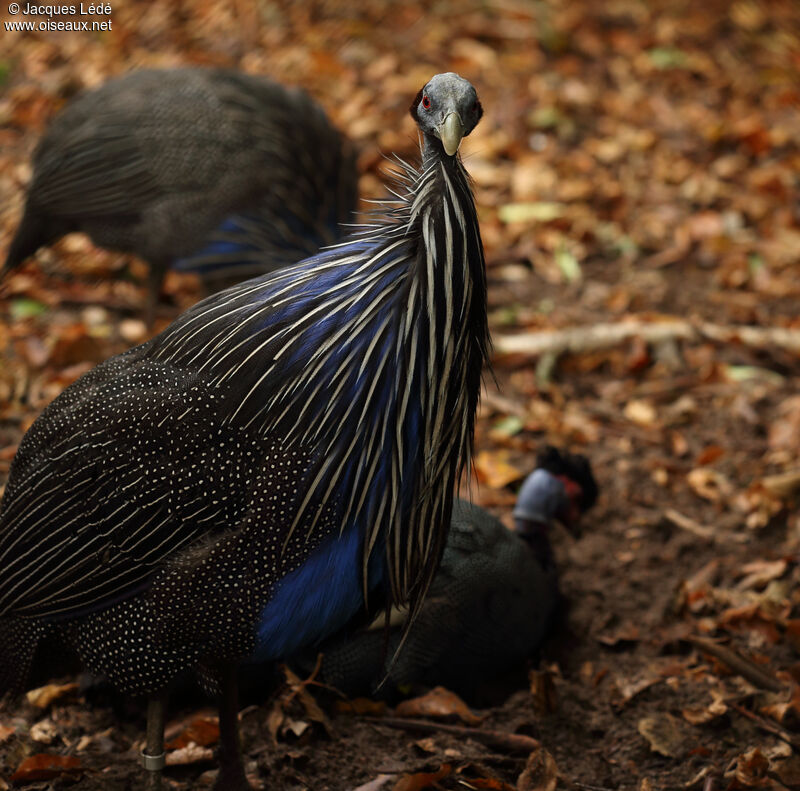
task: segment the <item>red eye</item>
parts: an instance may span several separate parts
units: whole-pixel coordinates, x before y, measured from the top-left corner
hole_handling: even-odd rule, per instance
[[[431,103],[430,98],[426,95],[424,95],[422,99],[422,105],[425,110],[430,109],[431,105]]]

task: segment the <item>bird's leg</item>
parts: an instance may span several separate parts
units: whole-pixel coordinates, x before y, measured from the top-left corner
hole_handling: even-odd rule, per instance
[[[231,663],[220,668],[220,690],[219,711],[220,743],[218,752],[219,774],[213,791],[251,791],[251,787],[245,777],[239,737],[238,720],[238,692],[236,670],[236,665]]]
[[[164,739],[164,695],[155,693],[148,701],[147,718],[146,746],[142,753],[142,764],[148,772],[147,787],[148,791],[161,791],[162,787],[161,771],[165,764]]]

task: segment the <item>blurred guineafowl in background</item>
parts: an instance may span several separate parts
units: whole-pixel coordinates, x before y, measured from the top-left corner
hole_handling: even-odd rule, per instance
[[[260,77],[223,69],[137,70],[73,99],[53,121],[37,148],[23,218],[9,249],[5,269],[15,267],[42,246],[71,231],[84,231],[100,246],[136,254],[150,263],[148,310],[151,321],[167,267],[197,272],[213,285],[227,285],[301,259],[341,237],[339,223],[351,221],[357,200],[357,175],[354,156],[319,106],[302,91],[289,89]]]
[[[26,434],[13,461],[0,512],[0,693],[21,685],[38,641],[54,631],[75,647],[88,669],[128,693],[149,693],[147,768],[163,767],[163,689],[182,669],[196,667],[207,690],[220,695],[220,790],[247,789],[237,738],[235,665],[244,656],[263,661],[289,657],[339,631],[368,608],[409,603],[412,622],[438,566],[450,523],[454,489],[471,453],[474,420],[488,345],[485,268],[477,218],[467,174],[456,151],[483,114],[474,87],[456,74],[432,77],[411,106],[423,139],[421,169],[406,165],[397,200],[359,234],[308,259],[233,287],[198,303],[152,340],[103,363],[68,387],[43,413]]]
[[[455,501],[450,529],[441,564],[419,614],[396,661],[385,672],[385,659],[393,655],[401,638],[401,628],[393,628],[388,645],[381,618],[370,628],[349,636],[338,636],[324,646],[320,680],[351,696],[372,695],[387,675],[380,692],[390,693],[413,684],[441,685],[470,696],[476,688],[531,656],[548,635],[559,602],[558,577],[548,533],[555,519],[576,534],[580,515],[594,504],[598,490],[587,459],[549,448],[537,458],[537,466],[521,487],[514,512],[514,532],[486,511],[463,500]],[[313,666],[313,657],[302,658],[301,665]]]

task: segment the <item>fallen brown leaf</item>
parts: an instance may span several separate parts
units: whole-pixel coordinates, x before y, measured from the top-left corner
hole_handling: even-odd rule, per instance
[[[757,747],[739,755],[733,768],[725,773],[725,777],[732,777],[738,783],[748,788],[757,787],[763,788],[772,787],[772,782],[767,773],[769,769],[769,761],[766,757]]]
[[[792,645],[796,652],[800,653],[800,619],[790,619],[785,622],[785,633],[791,645]]]
[[[705,541],[713,541],[715,532],[713,528],[709,526],[701,524],[695,520],[671,508],[667,508],[664,512],[663,516],[667,521]]]
[[[725,454],[725,449],[718,445],[708,445],[700,452],[695,460],[695,465],[699,467],[705,466],[711,464]]]
[[[318,672],[321,654],[316,667],[308,680],[302,680],[285,664],[283,669],[286,680],[286,686],[274,702],[267,716],[267,730],[275,743],[279,734],[291,733],[298,737],[307,730],[311,722],[318,722],[330,736],[332,732],[329,720],[307,688]]]
[[[634,399],[628,402],[625,407],[623,413],[628,420],[641,426],[648,427],[655,425],[658,418],[656,410],[652,403],[647,401]]]
[[[424,717],[443,718],[456,717],[467,724],[474,725],[479,724],[482,718],[474,714],[460,697],[443,687],[439,686],[422,696],[401,702],[396,708],[396,714],[401,717]]]
[[[612,695],[612,704],[617,708],[623,707],[639,694],[662,680],[661,675],[644,675],[640,677],[631,679],[626,677],[618,676],[614,678],[614,682],[618,695]]]
[[[772,700],[760,707],[760,712],[771,718],[777,722],[783,724],[790,720],[796,722],[800,721],[800,687],[793,683],[788,699],[785,693],[776,693]]]
[[[188,765],[208,761],[212,761],[214,757],[214,750],[209,747],[205,747],[194,743],[190,743],[180,748],[166,753],[166,764],[171,766],[184,765]]]
[[[555,791],[558,780],[558,768],[552,755],[541,747],[529,755],[525,768],[517,780],[517,791]]]
[[[640,719],[637,725],[638,732],[650,743],[651,750],[667,757],[677,758],[682,756],[685,752],[684,741],[684,732],[678,719],[669,714],[659,714],[655,716]]]
[[[723,699],[723,695],[715,690],[711,690],[712,702],[705,706],[690,706],[682,709],[682,715],[690,724],[695,725],[707,724],[727,713],[728,708]]]
[[[46,719],[33,724],[30,729],[29,734],[32,740],[45,744],[51,744],[58,736],[58,731],[52,720]]]
[[[784,558],[774,561],[757,560],[746,564],[741,567],[741,572],[745,575],[737,584],[737,589],[742,590],[762,589],[770,582],[783,576],[788,568],[788,563]]]
[[[522,478],[524,473],[509,462],[509,455],[507,450],[491,451],[484,450],[476,455],[474,463],[475,472],[479,481],[494,489],[500,489]]]
[[[74,756],[66,756],[47,754],[37,754],[24,759],[10,777],[11,783],[19,783],[51,780],[66,774],[73,774],[83,772],[80,760]]]
[[[443,764],[438,771],[430,773],[416,773],[412,775],[406,774],[402,775],[398,781],[393,787],[393,791],[421,791],[433,787],[435,783],[449,775],[453,768],[448,764]]]
[[[436,741],[433,737],[424,737],[426,738],[419,739],[414,742],[414,746],[423,752],[431,754],[436,753],[439,751]]]
[[[167,750],[178,750],[192,744],[202,747],[206,747],[216,743],[219,739],[219,725],[218,718],[209,716],[200,716],[195,718],[174,738],[164,744]]]
[[[317,667],[308,680],[304,681],[299,678],[288,666],[284,666],[284,671],[292,694],[296,696],[302,704],[306,715],[309,719],[322,725],[326,732],[331,736],[332,732],[329,720],[307,688],[308,684],[312,682],[318,670],[319,664],[319,658]]]
[[[284,733],[291,732],[295,737],[299,738],[311,727],[309,722],[291,718],[286,718],[284,722]]]
[[[497,778],[478,778],[470,777],[468,781],[470,787],[482,789],[489,789],[493,791],[515,791],[514,787]]]
[[[70,682],[62,685],[50,684],[30,690],[26,694],[26,698],[29,703],[39,708],[43,709],[47,707],[54,701],[78,689],[78,684],[74,682]]]
[[[745,606],[728,608],[722,612],[718,618],[718,625],[723,626],[730,626],[740,629],[744,629],[757,632],[770,644],[775,644],[780,641],[781,635],[776,626],[773,619],[769,614],[762,612],[760,604],[756,602]]]
[[[729,497],[733,492],[733,487],[727,477],[717,471],[704,467],[698,467],[689,472],[687,476],[687,480],[690,486],[697,494],[705,499],[712,501],[717,501],[724,497]]]

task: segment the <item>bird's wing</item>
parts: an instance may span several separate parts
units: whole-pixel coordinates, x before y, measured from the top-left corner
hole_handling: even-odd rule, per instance
[[[37,210],[52,216],[70,219],[113,216],[137,217],[145,203],[160,193],[158,183],[139,147],[126,124],[99,124],[93,121],[91,128],[81,127],[59,135],[56,142],[52,129],[36,154],[34,178],[30,190],[30,196]]]
[[[141,347],[101,365],[76,383],[52,403],[26,435],[15,458],[0,515],[0,611],[29,616],[65,618],[107,606],[141,590],[174,552],[241,520],[249,460],[261,454],[247,454],[247,438],[231,428],[223,427],[202,385],[178,369],[147,359]]]
[[[38,209],[54,216],[69,218],[136,216],[148,205],[176,193],[211,190],[240,164],[235,160],[253,147],[256,134],[252,122],[253,106],[227,91],[221,94],[211,72],[199,70],[178,70],[166,72],[144,71],[110,83],[73,101],[53,122],[36,150],[34,176],[29,195]]]
[[[283,470],[307,496],[302,503],[280,503],[287,513],[271,527],[283,542],[320,540],[341,523],[330,519],[330,509],[350,510],[366,522],[357,529],[364,531],[373,526],[368,504],[355,508],[361,485],[349,487],[351,502],[327,495],[331,477],[365,476],[372,468],[351,452],[360,422],[351,418],[386,403],[382,394],[393,382],[397,372],[390,366],[383,290],[396,281],[404,260],[391,259],[381,277],[357,280],[351,269],[335,265],[342,253],[337,250],[220,293],[197,304],[152,341],[102,364],[66,389],[44,412],[27,433],[14,460],[0,514],[0,613],[67,618],[137,593],[182,548],[242,522],[250,505],[251,489],[271,476],[263,467],[277,436],[284,445]],[[343,289],[343,279],[354,292],[346,310],[321,313],[330,290]],[[326,411],[330,393],[347,388],[352,396],[343,415]],[[301,481],[305,447],[316,449],[314,483]],[[345,248],[354,268],[364,264],[362,242]],[[377,332],[352,332],[367,320],[377,324]],[[286,468],[289,460],[299,466],[297,475]],[[385,488],[375,486],[377,499]]]

